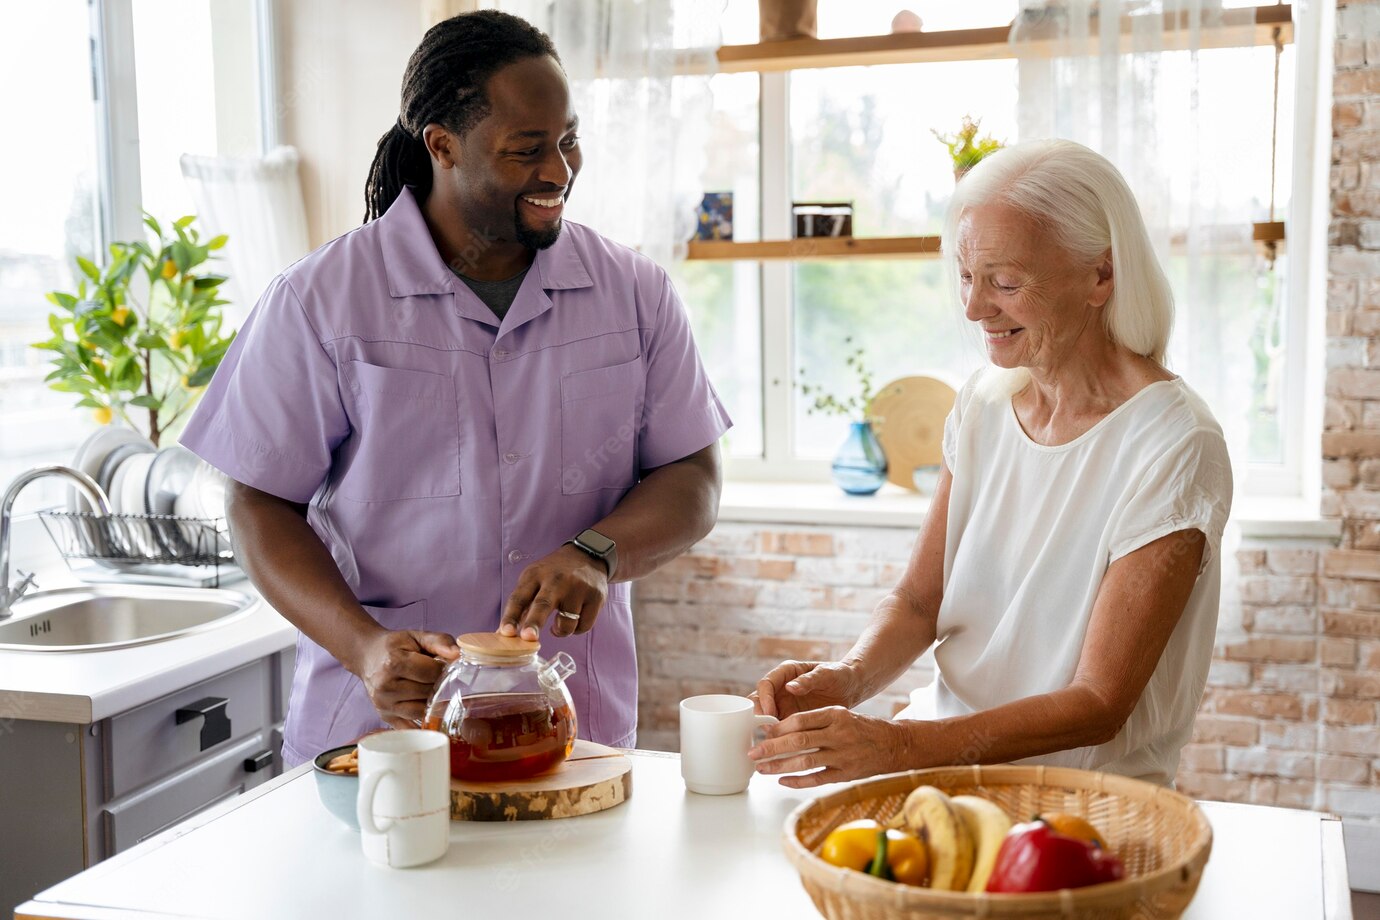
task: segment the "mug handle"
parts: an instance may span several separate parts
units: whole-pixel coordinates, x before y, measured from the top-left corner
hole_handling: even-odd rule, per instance
[[[759,744],[765,739],[765,735],[761,732],[761,728],[766,725],[775,723],[779,721],[775,716],[760,714],[753,715],[754,723],[751,739],[753,745]]]
[[[394,771],[385,769],[371,774],[363,779],[358,793],[356,807],[358,820],[362,830],[367,833],[377,835],[385,834],[392,826],[394,822],[390,817],[384,824],[375,824],[372,808],[379,782],[385,777],[391,775]]]

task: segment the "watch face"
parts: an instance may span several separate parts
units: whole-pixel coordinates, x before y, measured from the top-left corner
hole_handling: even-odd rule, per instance
[[[614,541],[592,530],[584,530],[577,539],[580,543],[598,555],[605,555],[615,546]]]

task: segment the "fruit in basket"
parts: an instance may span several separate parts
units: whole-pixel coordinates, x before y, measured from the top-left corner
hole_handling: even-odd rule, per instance
[[[994,893],[1027,893],[1082,887],[1122,879],[1125,868],[1115,855],[1093,843],[1058,833],[1045,820],[1037,820],[1013,827],[1001,845],[986,891]]]
[[[832,865],[847,868],[910,885],[922,885],[927,875],[928,863],[926,849],[919,839],[906,832],[884,828],[872,819],[862,819],[844,824],[832,831],[826,838],[820,853],[821,858]]]
[[[919,786],[909,794],[902,807],[904,827],[925,843],[930,867],[930,887],[941,890],[965,891],[972,875],[975,851],[973,838],[964,822],[952,806],[949,796],[933,786]]]
[[[997,855],[1007,834],[1012,826],[1011,820],[1001,808],[989,800],[973,795],[952,796],[949,803],[967,827],[974,841],[974,857],[972,874],[966,889],[970,893],[983,892],[995,865]]]
[[[1080,816],[1068,813],[1056,813],[1042,813],[1037,818],[1048,824],[1056,833],[1093,843],[1102,848],[1107,850],[1107,843],[1098,830],[1088,821]]]

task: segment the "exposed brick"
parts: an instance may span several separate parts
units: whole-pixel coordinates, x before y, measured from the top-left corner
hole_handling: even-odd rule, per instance
[[[1311,779],[1314,775],[1314,755],[1310,753],[1285,752],[1256,748],[1231,748],[1225,750],[1226,770],[1231,773],[1294,779]]]
[[[807,584],[797,581],[763,582],[758,587],[757,602],[763,606],[791,608],[829,609],[833,604],[833,589],[825,586]]]
[[[1380,613],[1351,612],[1347,611],[1323,610],[1321,615],[1324,634],[1331,636],[1366,638],[1380,638]]]
[[[1321,678],[1322,692],[1328,695],[1345,698],[1373,700],[1380,700],[1380,672],[1354,672],[1343,670],[1323,668]]]
[[[1266,551],[1257,549],[1239,550],[1236,554],[1239,574],[1244,575],[1264,574],[1268,572]]]
[[[1303,724],[1295,722],[1264,721],[1259,723],[1259,741],[1261,745],[1274,749],[1307,752],[1318,751],[1317,726],[1311,723]]]
[[[1358,658],[1358,646],[1355,639],[1345,638],[1325,637],[1320,640],[1319,647],[1319,657],[1320,663],[1326,666],[1343,667],[1355,666]]]
[[[1359,581],[1350,584],[1348,593],[1351,605],[1357,608],[1380,610],[1380,582],[1370,581]]]
[[[1311,604],[1316,602],[1316,579],[1307,577],[1274,575],[1254,577],[1240,581],[1241,603],[1267,606],[1298,604]]]
[[[1380,249],[1380,221],[1372,220],[1363,220],[1358,223],[1358,245],[1365,249],[1371,250]],[[1372,214],[1376,212],[1368,210],[1364,213]]]
[[[874,586],[878,584],[877,573],[878,563],[864,560],[833,558],[810,558],[797,561],[796,566],[801,580],[823,585],[852,586]]]
[[[837,609],[849,611],[864,611],[871,612],[888,592],[885,588],[862,588],[840,587],[833,590],[833,603]]]
[[[1352,518],[1363,518],[1373,520],[1380,520],[1380,492],[1374,492],[1366,490],[1356,490],[1341,493],[1340,497],[1343,515]]]
[[[1369,782],[1371,765],[1367,759],[1323,754],[1318,756],[1316,771],[1317,779],[1327,782],[1353,783],[1362,784]]]
[[[1353,486],[1357,480],[1357,470],[1355,462],[1349,458],[1324,460],[1322,466],[1323,483],[1328,487],[1345,489]]]
[[[1361,432],[1334,430],[1325,431],[1322,437],[1324,456],[1329,458],[1368,456],[1380,454],[1380,432]]]
[[[1373,701],[1363,700],[1327,699],[1323,701],[1322,716],[1324,722],[1336,725],[1370,725],[1375,723],[1377,706]]]
[[[1359,666],[1362,670],[1375,671],[1380,671],[1380,642],[1372,640],[1367,640],[1360,643],[1358,649]]]
[[[1243,608],[1243,626],[1257,633],[1315,634],[1317,626],[1317,612],[1315,607],[1290,606],[1280,607]]]
[[[775,637],[761,637],[756,640],[756,654],[760,657],[781,660],[801,660],[805,661],[832,660],[830,642],[820,640],[798,639]]]
[[[1267,564],[1269,569],[1276,574],[1289,575],[1314,575],[1318,572],[1319,560],[1319,553],[1315,550],[1303,549],[1274,549],[1267,551]]]
[[[1316,693],[1319,685],[1319,672],[1316,665],[1255,665],[1254,670],[1254,678],[1250,686],[1255,691],[1281,691],[1295,693]]]
[[[1335,577],[1380,580],[1380,553],[1360,551],[1335,550],[1323,554],[1323,570],[1326,575]]]
[[[1352,330],[1352,314],[1348,313],[1329,312],[1326,316],[1325,331],[1326,335],[1331,337],[1351,335]]]
[[[1207,773],[1222,772],[1225,761],[1224,754],[1225,748],[1219,744],[1195,744],[1191,743],[1184,746],[1181,751],[1180,762],[1180,770],[1184,770]],[[1230,749],[1235,751],[1240,749]]]
[[[726,577],[780,581],[794,578],[796,571],[796,559],[738,557],[720,557],[719,562],[721,574]]]
[[[1380,520],[1365,520],[1353,519],[1345,522],[1344,534],[1346,541],[1346,548],[1373,552],[1380,550]]]
[[[1323,424],[1325,432],[1351,431],[1360,427],[1359,423],[1362,413],[1362,401],[1354,399],[1345,399],[1338,396],[1329,396],[1325,399]]]
[[[1253,745],[1260,739],[1260,726],[1253,720],[1229,718],[1200,714],[1195,720],[1192,739],[1197,743],[1222,743],[1232,745]]]
[[[1223,657],[1229,660],[1263,661],[1274,662],[1303,662],[1315,660],[1316,654],[1316,642],[1312,639],[1275,637],[1256,637],[1225,646]]]
[[[1297,720],[1303,718],[1303,704],[1296,695],[1285,693],[1259,693],[1248,690],[1232,690],[1214,689],[1210,691],[1212,702],[1212,711],[1226,715],[1248,716],[1266,719],[1274,718]]]
[[[1341,97],[1380,92],[1380,69],[1360,70],[1338,70],[1334,76],[1334,97]]]
[[[1208,686],[1241,688],[1249,686],[1251,681],[1251,664],[1244,662],[1231,662],[1215,659],[1211,662],[1207,682]]]
[[[1321,578],[1319,582],[1319,603],[1326,606],[1337,607],[1346,607],[1352,605],[1353,589],[1353,582],[1339,579]],[[1375,584],[1376,589],[1380,589],[1380,584]]]
[[[834,538],[831,534],[806,532],[764,532],[759,535],[759,548],[762,553],[807,556],[833,556],[835,552]]]
[[[753,607],[763,589],[762,585],[753,582],[724,579],[717,579],[712,581],[690,581],[683,584],[685,600],[691,603],[720,606]]]
[[[1251,802],[1251,782],[1246,779],[1231,778],[1218,774],[1193,772],[1180,770],[1176,778],[1176,784],[1179,791],[1195,799],[1232,802]]]
[[[1326,791],[1326,808],[1347,817],[1353,816],[1373,819],[1375,815],[1380,814],[1380,789],[1368,788],[1333,787]]]
[[[1358,101],[1335,103],[1333,109],[1333,130],[1337,131],[1359,127],[1362,123],[1364,118],[1364,104]],[[1357,50],[1362,60],[1354,63],[1363,63],[1363,50],[1362,43],[1358,41],[1351,43],[1358,46]],[[1342,60],[1338,57],[1339,66]]]
[[[1347,190],[1354,189],[1360,186],[1362,173],[1361,164],[1353,163],[1340,163],[1333,164],[1329,177],[1329,186],[1335,190]]]

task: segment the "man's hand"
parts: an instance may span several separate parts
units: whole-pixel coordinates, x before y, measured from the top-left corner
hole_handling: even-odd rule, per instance
[[[393,728],[412,728],[424,723],[427,704],[447,661],[458,659],[460,653],[453,637],[446,634],[414,630],[390,631],[384,630],[371,637],[363,647],[358,658],[349,669],[359,677],[381,718]]]
[[[584,633],[591,629],[608,594],[608,573],[603,563],[571,545],[564,545],[553,553],[527,567],[520,577],[515,590],[506,603],[499,629],[499,634],[537,640],[548,618],[553,618],[551,634],[558,637]]]

